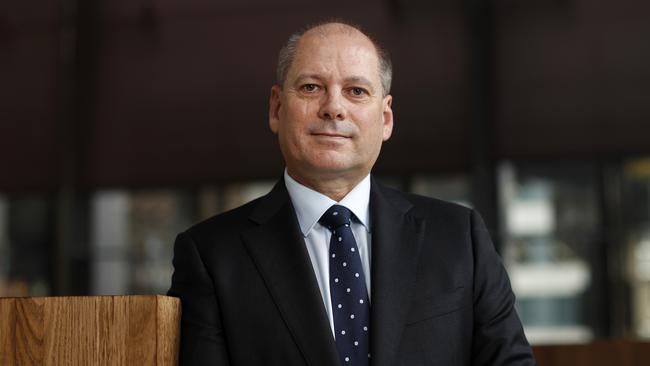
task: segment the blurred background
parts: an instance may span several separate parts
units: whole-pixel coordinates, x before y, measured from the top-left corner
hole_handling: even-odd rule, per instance
[[[306,24],[329,17],[340,17],[362,24],[391,51],[393,57],[395,130],[373,173],[394,187],[475,207],[482,213],[510,274],[527,335],[533,344],[586,342],[611,337],[650,339],[650,20],[650,2],[639,0],[385,0],[381,1],[217,0],[8,0],[0,3],[0,296],[165,293],[170,283],[172,246],[176,234],[193,223],[264,194],[282,174],[283,164],[274,136],[267,128],[267,101],[274,78],[276,53],[289,35]]]

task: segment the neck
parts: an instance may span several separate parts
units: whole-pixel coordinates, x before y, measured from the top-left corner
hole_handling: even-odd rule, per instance
[[[337,202],[341,201],[345,196],[365,178],[367,174],[360,176],[356,176],[353,178],[339,175],[333,178],[321,177],[308,177],[296,174],[287,168],[287,172],[289,176],[301,184],[326,196]]]

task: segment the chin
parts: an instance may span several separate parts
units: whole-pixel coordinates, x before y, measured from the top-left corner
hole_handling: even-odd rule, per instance
[[[346,175],[353,171],[361,169],[358,165],[353,164],[349,161],[319,161],[309,165],[310,170],[320,176],[333,178]]]
[[[346,155],[348,154],[342,154],[334,152],[328,152],[330,153],[320,154],[314,156],[308,160],[308,164],[312,166],[316,169],[336,171],[345,170],[349,169],[351,165],[353,165],[351,160]]]

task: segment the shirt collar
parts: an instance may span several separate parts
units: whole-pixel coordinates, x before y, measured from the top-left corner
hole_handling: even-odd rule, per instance
[[[314,226],[325,212],[334,204],[339,204],[349,208],[369,233],[370,232],[369,215],[370,175],[368,175],[362,180],[339,202],[337,202],[319,192],[313,190],[301,184],[288,175],[286,168],[284,174],[284,179],[287,190],[294,206],[302,234],[307,237]]]

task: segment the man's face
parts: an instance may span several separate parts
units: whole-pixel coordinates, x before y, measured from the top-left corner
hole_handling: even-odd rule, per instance
[[[388,139],[392,133],[393,117],[391,108],[392,96],[383,96],[379,72],[379,61],[374,47],[368,39],[358,32],[343,32],[335,29],[328,32],[310,31],[304,34],[298,43],[294,59],[282,88],[276,85],[272,89],[270,101],[270,127],[278,136],[280,145],[290,176],[304,184],[324,179],[360,180],[369,173],[379,154],[382,142]]]

